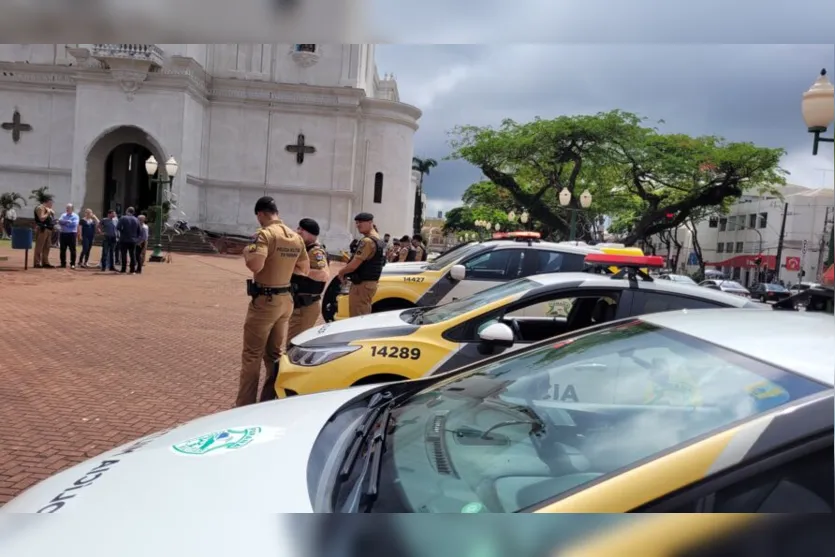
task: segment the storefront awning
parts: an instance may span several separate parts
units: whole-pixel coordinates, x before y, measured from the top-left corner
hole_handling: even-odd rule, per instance
[[[835,287],[835,265],[831,265],[824,273],[822,277],[822,284],[830,288]]]
[[[773,271],[776,267],[776,256],[772,255],[756,256],[758,255],[738,255],[725,260],[716,262],[705,262],[705,267],[721,267],[744,268],[758,268],[754,260],[758,257],[762,257],[762,267]]]

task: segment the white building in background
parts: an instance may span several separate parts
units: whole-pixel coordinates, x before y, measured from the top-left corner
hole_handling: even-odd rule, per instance
[[[788,185],[783,188],[784,200],[774,197],[751,195],[742,196],[731,208],[728,215],[703,221],[697,227],[697,237],[707,269],[721,269],[726,275],[750,286],[756,279],[757,271],[754,260],[757,255],[762,255],[764,264],[770,271],[776,269],[778,247],[783,214],[786,208],[786,220],[782,252],[780,256],[780,279],[787,283],[800,283],[800,271],[806,271],[802,281],[816,281],[824,270],[823,265],[827,257],[831,231],[835,217],[835,193],[832,188],[817,189]],[[683,246],[679,258],[679,272],[690,273],[698,271],[691,232],[684,226],[673,232]],[[665,245],[656,236],[653,240],[658,255],[668,256]]]
[[[145,208],[155,204],[156,189],[150,186],[143,162],[152,154],[161,164],[172,155],[180,165],[172,187],[186,221],[209,231],[250,235],[254,230],[253,204],[262,194],[275,196],[283,219],[292,224],[307,216],[319,221],[324,243],[346,246],[355,233],[353,216],[362,211],[374,213],[378,228],[398,235],[412,232],[416,184],[412,174],[413,138],[421,111],[400,101],[395,78],[377,76],[374,44],[266,44],[0,44],[0,193],[14,191],[27,197],[30,191],[47,185],[59,207],[68,201],[102,214],[108,209]]]

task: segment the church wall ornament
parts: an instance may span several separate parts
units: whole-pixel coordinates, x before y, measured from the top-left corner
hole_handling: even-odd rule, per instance
[[[12,140],[16,145],[21,139],[21,134],[25,132],[29,132],[33,131],[33,127],[30,124],[23,122],[22,117],[16,106],[14,109],[12,118],[10,122],[4,122],[0,123],[0,128],[11,132]]]
[[[125,93],[128,101],[132,101],[136,92],[140,89],[147,78],[148,72],[137,70],[129,70],[119,69],[117,70],[110,70],[110,75],[120,86]]]
[[[309,68],[316,64],[320,58],[320,54],[319,50],[315,44],[295,44],[291,50],[290,54],[295,63],[304,68]]]

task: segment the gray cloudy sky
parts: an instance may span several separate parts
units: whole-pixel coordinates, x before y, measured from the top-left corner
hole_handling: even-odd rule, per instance
[[[480,176],[480,171],[463,162],[442,161],[449,153],[447,131],[459,124],[494,125],[507,117],[519,120],[622,109],[656,120],[666,120],[661,130],[695,135],[716,134],[732,141],[747,141],[788,150],[782,166],[791,172],[788,182],[813,187],[834,186],[832,148],[825,144],[818,156],[811,156],[811,142],[800,113],[800,97],[825,67],[835,75],[835,48],[831,45],[789,45],[575,44],[426,45],[379,45],[377,62],[380,73],[391,72],[397,76],[402,101],[419,106],[424,112],[416,138],[415,155],[436,158],[440,164],[425,181],[431,214],[459,205],[462,192]],[[490,23],[485,15],[456,30],[459,36],[476,36],[480,25],[497,25],[502,13],[493,11]],[[443,25],[436,29],[437,36],[449,36]],[[427,7],[411,14],[433,13]],[[632,16],[620,9],[619,17],[628,18]],[[685,29],[681,19],[675,27]],[[687,40],[687,30],[678,40]]]

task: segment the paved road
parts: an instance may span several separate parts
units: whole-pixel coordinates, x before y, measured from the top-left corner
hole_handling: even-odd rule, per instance
[[[181,422],[232,407],[236,390],[241,346],[242,325],[247,303],[244,281],[247,277],[241,257],[174,255],[172,264],[148,264],[143,275],[117,275],[89,270],[37,269],[10,271],[4,269],[22,268],[22,256],[0,243],[0,256],[10,256],[8,261],[0,262],[0,306],[4,325],[0,334],[0,468],[0,505],[44,477],[128,441]]]

